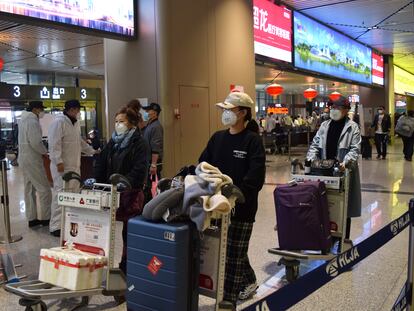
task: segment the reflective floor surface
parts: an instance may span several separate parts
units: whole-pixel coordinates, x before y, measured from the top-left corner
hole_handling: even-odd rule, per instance
[[[341,275],[290,309],[292,310],[390,310],[406,279],[408,243],[408,231],[407,229],[390,242],[356,266],[352,270]],[[391,146],[386,160],[375,159],[360,161],[363,207],[362,216],[352,221],[351,238],[357,243],[374,233],[406,211],[409,199],[414,197],[414,163],[404,161],[401,151],[402,147],[398,141],[395,146]],[[276,223],[273,194],[276,184],[288,182],[290,175],[290,161],[286,155],[268,155],[266,183],[260,194],[259,210],[257,215],[249,250],[250,260],[261,286],[253,299],[258,299],[270,292],[287,284],[284,274],[284,267],[277,266],[278,256],[269,254],[266,250],[277,246],[277,233],[274,229]],[[28,229],[24,214],[22,175],[18,167],[13,167],[8,172],[12,233],[23,235],[23,240],[9,246],[8,250],[13,254],[15,262],[24,265],[17,270],[21,275],[25,274],[30,279],[36,279],[39,265],[39,249],[58,246],[58,239],[49,235],[47,226]],[[117,306],[111,297],[96,296],[91,299],[90,305],[80,310],[126,310],[125,304]],[[2,288],[0,292],[0,310],[23,310],[18,304],[18,297],[5,292]],[[48,301],[49,310],[69,310],[76,305],[76,299],[61,301]],[[200,311],[214,310],[214,300],[200,296]],[[322,262],[309,261],[302,263],[300,273],[305,273]],[[292,155],[303,159],[306,148],[299,148]],[[244,304],[251,304],[252,299]],[[238,309],[242,308],[243,304],[239,304]]]

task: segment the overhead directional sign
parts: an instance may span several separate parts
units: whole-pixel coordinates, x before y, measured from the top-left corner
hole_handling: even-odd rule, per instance
[[[63,101],[71,99],[77,99],[81,101],[94,101],[99,100],[101,90],[96,88],[80,88],[72,87],[50,86],[42,85],[44,86],[28,85],[15,85],[3,83],[0,83],[0,99],[6,99],[11,101],[16,100],[20,101],[39,100],[47,101],[52,100],[56,100]]]

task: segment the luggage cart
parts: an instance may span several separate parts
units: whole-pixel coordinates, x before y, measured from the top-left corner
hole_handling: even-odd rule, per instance
[[[201,239],[208,238],[215,239],[216,244],[213,247],[206,251],[205,257],[212,259],[213,265],[210,276],[208,274],[210,286],[201,286],[201,281],[199,284],[199,294],[210,298],[215,299],[214,311],[227,311],[229,306],[223,304],[224,293],[225,271],[227,251],[228,228],[230,224],[230,214],[218,214],[214,212],[208,212],[211,213],[210,221],[210,225],[201,235]],[[172,179],[164,178],[159,181],[157,187],[160,193],[170,188],[173,179],[179,175],[180,173]],[[203,248],[203,242],[201,242],[201,248]],[[200,280],[202,274],[200,272]]]
[[[292,173],[292,182],[317,181],[322,181],[326,184],[330,220],[331,226],[332,246],[329,252],[325,253],[304,250],[300,251],[296,251],[282,250],[278,248],[267,249],[269,253],[282,256],[277,265],[285,265],[286,278],[288,282],[292,282],[298,278],[299,274],[300,260],[329,260],[353,246],[352,242],[349,238],[350,232],[350,220],[347,216],[349,188],[349,178],[350,170],[346,169],[342,176],[321,176],[298,174]],[[335,244],[337,244],[337,248],[335,250]]]
[[[225,267],[226,263],[227,249],[227,243],[228,227],[230,223],[230,217],[229,213],[224,215],[221,215],[221,217],[217,219],[212,219],[210,227],[206,229],[203,233],[204,237],[209,237],[217,240],[218,244],[218,249],[212,249],[211,252],[218,252],[215,254],[216,264],[215,262],[217,268],[213,276],[211,276],[215,278],[216,282],[215,286],[210,288],[200,287],[199,290],[201,295],[215,299],[215,311],[227,310],[222,304],[224,296]]]
[[[121,184],[127,188],[131,188],[127,179],[121,175],[115,174],[110,177],[111,184],[93,184],[92,188],[88,190],[83,189],[80,193],[72,192],[67,192],[68,181],[75,180],[82,182],[80,177],[77,173],[69,172],[63,175],[64,185],[64,191],[57,194],[62,207],[62,217],[60,246],[64,246],[65,242],[73,242],[74,245],[81,250],[90,249],[101,249],[107,257],[106,279],[101,287],[92,289],[80,290],[70,290],[37,280],[27,281],[5,285],[5,290],[21,297],[19,304],[25,307],[25,310],[34,310],[38,305],[43,310],[48,310],[44,300],[56,300],[77,297],[81,297],[81,303],[72,310],[78,309],[88,305],[90,296],[101,294],[107,296],[113,296],[116,302],[121,302],[126,289],[126,282],[125,277],[121,270],[114,267],[114,259],[116,210],[119,206],[119,201],[120,195],[118,191],[117,185]],[[76,239],[69,237],[71,229],[64,225],[70,216],[74,213],[82,217],[94,217],[99,220],[104,228],[101,235],[96,235],[96,240],[92,243],[84,242],[81,244],[76,243]]]

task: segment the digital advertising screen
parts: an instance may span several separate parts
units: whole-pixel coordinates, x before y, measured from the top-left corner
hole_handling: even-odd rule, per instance
[[[10,0],[0,0],[0,12],[8,16],[12,15],[48,21],[63,25],[83,27],[86,30],[92,30],[113,35],[127,37],[135,37],[136,33],[135,25],[134,6],[134,0],[55,0],[51,1],[43,0],[22,1]]]
[[[356,41],[331,29],[300,13],[294,11],[294,65],[299,68],[332,76],[338,78],[369,84],[372,83],[371,74],[372,61],[371,56],[371,49]]]
[[[278,6],[267,0],[253,0],[253,7],[254,33],[254,50],[256,54],[287,62],[292,62],[292,44],[291,40],[292,34],[292,11],[283,6]]]
[[[383,56],[374,52],[372,52],[372,82],[379,85],[384,85],[384,63]]]
[[[394,65],[394,92],[398,94],[405,95],[407,94],[405,93],[414,93],[414,75],[406,71],[399,67]]]

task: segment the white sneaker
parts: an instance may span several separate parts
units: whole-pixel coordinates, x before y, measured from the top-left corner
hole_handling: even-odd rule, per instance
[[[255,293],[258,288],[258,286],[256,282],[255,283],[248,285],[240,291],[239,295],[239,299],[241,300],[245,300],[248,299],[255,294]]]

